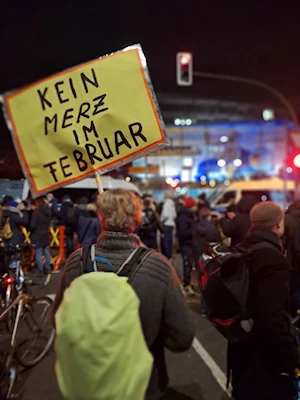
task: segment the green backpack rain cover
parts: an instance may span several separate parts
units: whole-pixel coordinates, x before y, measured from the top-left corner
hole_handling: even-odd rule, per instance
[[[92,272],[78,277],[65,292],[63,301],[56,314],[56,327],[57,331],[56,346],[57,361],[56,366],[56,373],[60,389],[64,397],[68,400],[143,400],[151,374],[153,360],[144,339],[139,316],[139,300],[125,277],[120,277],[113,273],[103,272]]]

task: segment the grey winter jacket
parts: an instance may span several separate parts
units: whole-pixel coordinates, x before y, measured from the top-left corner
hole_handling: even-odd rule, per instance
[[[132,286],[140,300],[140,316],[146,341],[154,358],[154,364],[152,374],[147,393],[146,399],[158,399],[166,387],[168,382],[164,352],[164,348],[177,352],[186,351],[190,346],[194,337],[194,328],[190,317],[190,313],[185,303],[183,290],[173,266],[160,254],[153,251],[146,259],[133,278]],[[102,232],[98,239],[96,246],[96,256],[101,256],[110,260],[116,272],[133,250],[141,245],[140,239],[136,235],[116,232]],[[62,275],[54,306],[54,314],[62,301],[64,291],[71,283],[75,279],[82,274],[81,253],[78,249],[69,258]],[[108,271],[106,263],[97,262],[98,271]]]

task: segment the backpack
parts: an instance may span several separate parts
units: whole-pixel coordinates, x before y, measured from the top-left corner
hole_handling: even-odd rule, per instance
[[[0,237],[5,240],[8,240],[12,238],[13,236],[13,232],[10,225],[10,219],[11,218],[7,217],[4,225],[0,232]]]
[[[133,277],[139,268],[152,251],[140,247],[130,254],[117,273],[113,273],[113,267],[109,260],[95,255],[95,246],[83,246],[81,251],[82,275],[73,281],[71,285],[65,292],[63,301],[56,314],[56,351],[57,355],[56,372],[60,389],[65,399],[79,400],[83,399],[96,400],[143,400],[151,374],[153,359],[144,338],[139,315],[139,300],[130,284]],[[105,263],[109,272],[97,272],[97,261]]]
[[[198,262],[198,282],[199,286],[207,313],[209,319],[222,335],[226,337],[230,342],[237,342],[248,338],[251,334],[253,323],[248,307],[249,282],[248,259],[250,254],[254,251],[261,249],[274,247],[269,243],[263,242],[254,245],[247,250],[240,248],[234,249],[228,246],[220,244],[216,244],[206,245],[206,250],[210,257],[205,256]]]

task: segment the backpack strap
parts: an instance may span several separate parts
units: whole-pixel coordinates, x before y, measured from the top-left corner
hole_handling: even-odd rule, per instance
[[[83,275],[85,273],[93,272],[93,267],[91,261],[91,245],[83,245],[81,248],[81,261]]]
[[[148,256],[152,253],[152,250],[142,247],[140,247],[136,249],[130,255],[120,268],[117,274],[121,276],[127,276],[128,278],[128,282],[130,283],[139,268],[144,262]]]
[[[128,276],[130,282],[138,269],[143,263],[147,257],[152,253],[151,249],[141,247],[134,250],[125,261],[120,268],[116,274],[122,276]],[[82,246],[81,251],[81,259],[82,269],[83,273],[97,272],[97,261],[107,264],[110,268],[113,273],[114,271],[113,266],[109,260],[103,257],[95,255],[95,244],[91,245],[86,245]]]
[[[110,267],[111,271],[114,272],[114,268],[112,264],[109,260],[105,258],[100,256],[96,256],[95,251],[95,244],[93,244],[90,251],[91,257],[92,270],[95,272],[97,272],[97,261],[106,264]]]

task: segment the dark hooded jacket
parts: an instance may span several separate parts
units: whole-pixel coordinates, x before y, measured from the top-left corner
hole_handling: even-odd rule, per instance
[[[198,260],[200,256],[204,253],[204,243],[222,242],[221,236],[219,230],[215,227],[211,221],[205,220],[200,220],[196,225],[193,234],[193,255],[194,259]]]
[[[289,267],[287,259],[283,256],[281,243],[276,234],[271,231],[253,228],[249,232],[242,246],[248,248],[257,243],[266,242],[268,247],[261,249],[254,250],[250,255],[247,263],[249,272],[250,283],[249,292],[249,310],[254,323],[252,336],[248,340],[235,344],[231,344],[229,348],[229,359],[233,374],[234,398],[246,400],[263,400],[267,399],[282,400],[294,399],[289,394],[289,390],[294,388],[292,384],[285,387],[286,382],[280,373],[293,374],[294,369],[299,365],[299,356],[289,315]]]
[[[245,196],[238,202],[237,207],[237,215],[233,219],[221,218],[220,223],[223,232],[226,236],[231,238],[231,246],[235,246],[243,241],[250,227],[250,218],[249,214],[251,209],[257,202],[255,198],[251,196]]]
[[[30,223],[31,239],[32,245],[38,248],[49,246],[49,230],[51,219],[51,210],[47,204],[45,206],[38,208],[33,212],[32,217]]]
[[[191,247],[193,242],[193,232],[195,224],[194,215],[194,213],[190,210],[183,206],[179,209],[176,220],[176,224],[177,236],[179,244],[180,247],[189,246]]]
[[[90,245],[96,243],[97,238],[101,231],[100,223],[96,213],[87,211],[87,206],[81,203],[76,209],[74,215],[75,229],[74,229],[78,236],[78,241],[80,245]]]
[[[7,218],[9,218],[9,221],[11,229],[13,233],[13,237],[9,240],[5,240],[5,245],[20,245],[24,244],[24,237],[21,231],[21,226],[26,226],[28,223],[28,214],[25,210],[22,214],[17,208],[11,206],[6,209],[4,209],[2,219],[2,228],[6,222]]]
[[[57,215],[59,220],[61,224],[65,226],[65,235],[73,236],[74,232],[73,225],[74,225],[73,218],[74,220],[75,207],[71,199],[65,199],[62,204],[61,208]]]
[[[283,241],[284,246],[287,251],[287,258],[290,260],[291,268],[300,271],[300,250],[299,246],[295,246],[296,240],[296,235],[300,233],[300,201],[299,201],[289,207],[285,217],[285,232],[284,236]]]

